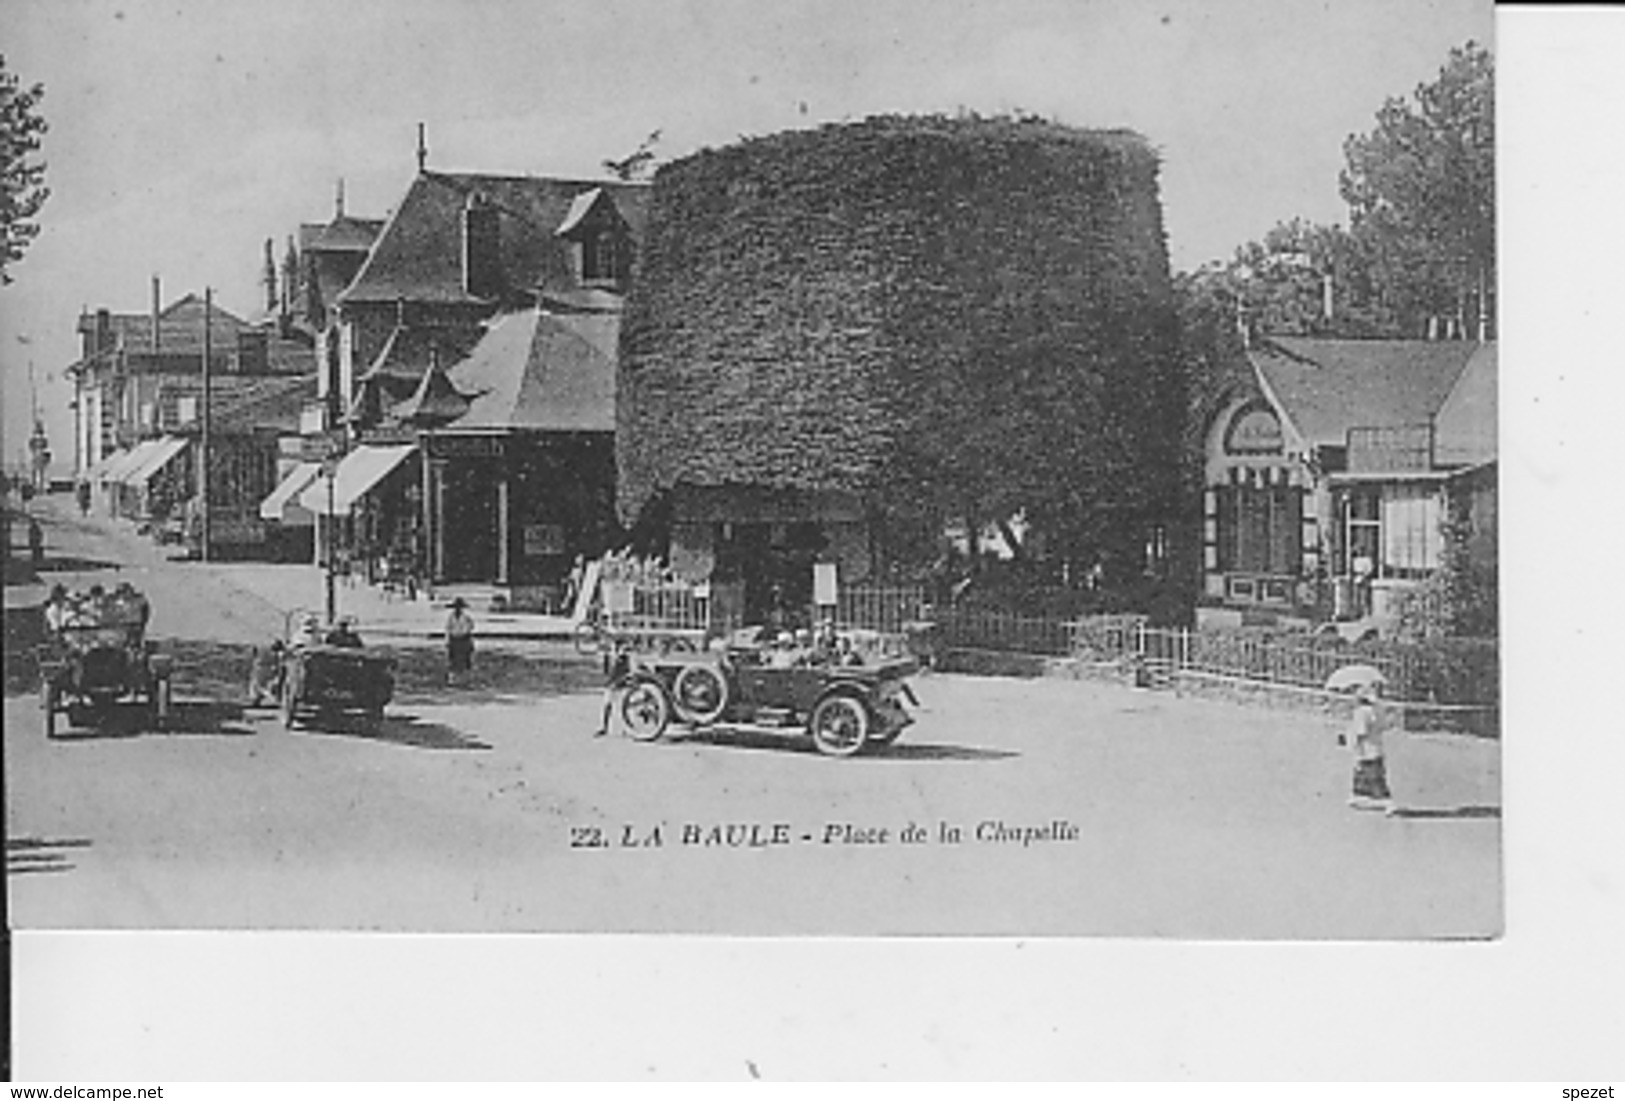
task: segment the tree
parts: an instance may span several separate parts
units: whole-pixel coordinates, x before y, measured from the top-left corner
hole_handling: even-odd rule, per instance
[[[1496,267],[1494,195],[1494,70],[1492,54],[1470,41],[1452,51],[1437,80],[1416,88],[1415,103],[1391,97],[1377,114],[1377,125],[1370,133],[1351,135],[1343,145],[1347,164],[1340,177],[1341,194],[1350,207],[1352,235],[1370,254],[1375,280],[1409,336],[1425,335],[1430,318],[1448,318],[1461,336],[1475,333],[1480,319],[1493,326]]]
[[[1208,264],[1177,279],[1188,336],[1195,321],[1210,330],[1216,323],[1234,328],[1240,318],[1259,331],[1281,335],[1357,338],[1398,335],[1399,318],[1385,305],[1367,247],[1347,230],[1297,218],[1277,224],[1260,239],[1239,247],[1230,262]]]
[[[0,284],[12,283],[11,268],[19,260],[40,229],[34,219],[51,193],[44,183],[46,164],[30,158],[38,150],[48,125],[38,112],[38,105],[44,94],[42,83],[24,89],[16,76],[6,68],[4,56],[0,54],[0,181],[4,182],[0,196],[0,223],[4,232],[4,252],[0,256]]]

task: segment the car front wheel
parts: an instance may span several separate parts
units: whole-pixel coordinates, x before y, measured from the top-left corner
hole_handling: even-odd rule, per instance
[[[639,678],[631,682],[623,691],[618,710],[623,724],[629,736],[638,741],[653,741],[661,736],[670,720],[670,706],[663,685],[650,678]]]
[[[870,723],[867,710],[861,701],[849,695],[834,695],[821,700],[813,710],[808,727],[818,750],[827,755],[842,757],[851,756],[862,748],[867,737]]]

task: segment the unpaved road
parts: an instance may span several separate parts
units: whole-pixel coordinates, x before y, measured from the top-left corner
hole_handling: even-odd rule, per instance
[[[116,725],[47,742],[36,698],[9,675],[5,714],[7,866],[15,928],[257,928],[497,931],[669,931],[747,934],[1084,934],[1242,938],[1487,937],[1502,929],[1499,744],[1443,735],[1395,737],[1390,771],[1407,816],[1389,819],[1345,807],[1348,761],[1323,719],[1096,683],[927,675],[917,687],[928,709],[890,752],[846,760],[823,759],[797,738],[719,735],[646,744],[590,736],[598,721],[597,670],[562,646],[522,647],[482,659],[481,683],[449,695],[439,689],[433,650],[402,651],[402,689],[382,732],[284,730],[272,714],[241,709],[243,647],[273,634],[282,612],[232,585],[229,574],[173,563],[120,532],[64,515],[47,532],[53,555],[85,570],[56,576],[107,581],[113,562],[153,597],[153,633],[183,659],[178,729],[154,734]]]

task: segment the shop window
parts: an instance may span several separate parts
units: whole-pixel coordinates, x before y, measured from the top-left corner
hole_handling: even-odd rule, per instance
[[[1340,573],[1360,577],[1420,578],[1438,568],[1441,546],[1439,497],[1427,487],[1390,486],[1383,489],[1363,489],[1352,492],[1344,503],[1344,551],[1338,564]]]
[[[1300,570],[1301,554],[1302,492],[1291,486],[1252,486],[1234,485],[1217,489],[1219,569],[1223,571],[1295,576]]]

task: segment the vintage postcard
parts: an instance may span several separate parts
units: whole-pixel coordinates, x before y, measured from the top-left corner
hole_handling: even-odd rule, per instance
[[[1489,5],[1337,6],[1167,4],[829,14],[828,5],[444,5],[308,8],[17,5],[5,65],[8,150],[5,327],[7,866],[11,922],[19,929],[1036,936],[1268,940],[1494,939],[1504,931],[1500,773],[1494,33]]]

